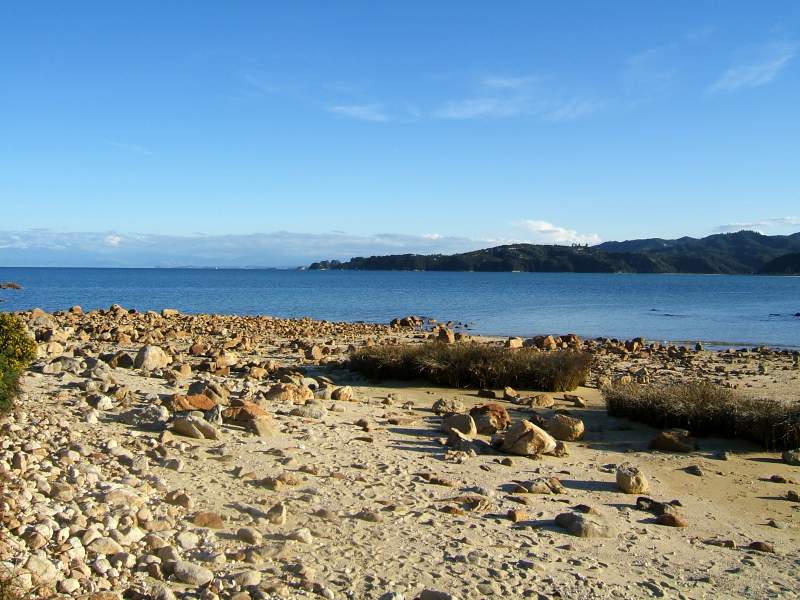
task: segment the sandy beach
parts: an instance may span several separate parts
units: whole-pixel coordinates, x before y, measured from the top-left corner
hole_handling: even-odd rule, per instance
[[[433,387],[422,382],[370,381],[343,367],[350,351],[370,344],[418,343],[433,334],[410,327],[245,317],[130,312],[118,307],[105,311],[28,312],[21,315],[38,338],[39,357],[22,378],[22,391],[13,413],[0,419],[0,561],[35,597],[107,600],[120,598],[189,599],[349,598],[382,600],[512,598],[790,598],[798,596],[800,534],[800,469],[749,442],[718,438],[698,438],[696,450],[684,453],[660,452],[648,447],[660,430],[608,415],[599,386],[624,379],[669,383],[703,379],[759,397],[800,402],[800,373],[795,352],[764,349],[719,352],[608,342],[578,342],[595,357],[586,385],[566,394],[522,389],[488,398],[484,390]],[[443,429],[442,407],[464,413],[490,402],[501,406],[513,423],[562,414],[582,421],[584,430],[578,440],[563,442],[560,455],[520,456],[490,445],[491,435],[478,433],[459,443]],[[619,481],[619,467],[628,463],[647,484],[624,492]],[[511,344],[505,339],[477,338],[478,343]]]

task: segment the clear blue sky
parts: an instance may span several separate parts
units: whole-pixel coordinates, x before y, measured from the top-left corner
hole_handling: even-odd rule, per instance
[[[197,244],[210,261],[221,248],[265,244],[247,260],[278,262],[269,248],[296,246],[319,258],[374,249],[447,250],[511,240],[558,242],[703,235],[744,226],[775,234],[800,230],[800,2],[309,2],[25,2],[4,2],[0,8],[0,232],[0,260],[19,261],[9,250],[72,248],[114,254],[143,245]],[[195,245],[180,257],[199,255]]]

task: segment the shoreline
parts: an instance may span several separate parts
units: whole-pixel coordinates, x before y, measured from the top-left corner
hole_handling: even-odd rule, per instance
[[[577,332],[542,332],[530,334],[505,334],[477,332],[473,333],[473,328],[461,321],[436,319],[433,323],[459,323],[454,327],[455,331],[463,332],[471,337],[495,340],[502,340],[513,337],[527,339],[539,336],[573,334],[585,340],[601,341],[602,340],[625,341],[641,338],[648,344],[668,345],[693,347],[698,343],[702,344],[705,350],[723,352],[727,350],[757,350],[763,348],[778,351],[800,352],[800,345],[790,345],[774,344],[766,342],[753,342],[694,339],[661,340],[642,335],[627,337],[603,335],[595,336],[587,336]],[[307,319],[322,322],[328,322],[345,325],[369,324],[374,325],[389,325],[384,321],[350,320],[339,321],[317,318],[309,315],[297,316],[287,316],[264,314],[223,313],[219,312],[190,312],[178,311],[182,314],[199,317],[246,317],[270,319],[300,320]],[[42,310],[36,307],[13,311],[15,314],[28,313],[35,310]],[[144,314],[160,312],[164,308],[137,312]],[[67,312],[70,308],[63,308],[51,312],[56,313]],[[95,308],[90,311],[107,311],[109,308]],[[426,321],[430,317],[420,317]]]

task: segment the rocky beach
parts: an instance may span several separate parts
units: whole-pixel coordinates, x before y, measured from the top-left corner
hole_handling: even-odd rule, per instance
[[[38,343],[38,358],[23,375],[14,410],[0,419],[0,567],[4,580],[36,598],[253,600],[279,598],[344,598],[378,600],[513,598],[797,598],[800,575],[800,452],[769,452],[743,439],[689,438],[683,432],[653,428],[608,414],[601,389],[620,382],[677,384],[701,379],[760,398],[800,403],[798,352],[757,347],[720,351],[652,344],[645,340],[585,340],[569,335],[516,338],[473,338],[448,326],[405,317],[386,325],[256,317],[181,314],[174,310],[140,313],[116,305],[107,310],[18,313]],[[571,348],[590,353],[593,365],[584,386],[572,391],[443,388],[418,381],[372,381],[346,368],[352,351],[369,346],[420,343],[431,338],[446,344],[478,343],[551,352]]]

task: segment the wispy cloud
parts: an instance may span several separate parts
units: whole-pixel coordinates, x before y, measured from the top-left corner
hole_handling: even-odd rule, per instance
[[[349,104],[347,105],[337,105],[328,107],[329,111],[341,116],[359,120],[374,122],[388,122],[392,118],[385,112],[384,107],[380,104]]]
[[[598,244],[603,240],[597,233],[588,233],[584,234],[580,233],[575,230],[555,225],[549,222],[541,220],[533,220],[529,219],[518,222],[518,224],[526,233],[528,241],[546,244]]]
[[[781,217],[766,218],[761,220],[748,222],[735,222],[721,225],[715,228],[715,231],[722,233],[732,232],[744,230],[748,230],[762,232],[779,228],[790,228],[800,226],[800,217],[796,216],[785,216]]]
[[[742,89],[758,87],[768,84],[774,80],[783,69],[787,67],[797,54],[800,45],[794,41],[769,42],[755,48],[752,57],[725,70],[708,88],[708,93],[717,93],[734,92]]]
[[[544,243],[548,244],[597,243],[601,238],[595,234],[584,234],[543,221],[527,220],[514,223],[512,235],[505,234],[473,237],[445,235],[433,232],[423,234],[381,233],[370,235],[356,235],[338,231],[311,233],[280,231],[247,234],[211,235],[199,233],[191,235],[173,235],[117,232],[66,232],[43,229],[20,231],[0,231],[0,264],[19,266],[105,266],[128,267],[220,266],[243,267],[253,266],[276,267],[294,267],[325,259],[345,260],[357,256],[415,253],[420,254],[440,253],[449,254],[513,243]]]
[[[592,100],[573,99],[566,101],[562,104],[555,106],[543,113],[543,119],[553,122],[563,122],[576,120],[590,115],[601,109],[603,105],[601,102]]]
[[[372,235],[354,235],[341,232],[307,233],[281,231],[234,235],[169,235],[113,232],[62,232],[45,229],[22,231],[0,231],[0,264],[26,266],[114,266],[125,267],[148,266],[247,266],[292,267],[323,259],[347,259],[351,257],[400,253],[454,253],[496,245],[505,241],[501,239],[460,237],[437,234],[411,235],[395,233],[380,233]]]
[[[144,155],[153,155],[152,151],[142,146],[134,144],[115,141],[110,143],[110,145],[118,149],[137,154]]]
[[[524,116],[533,116],[549,122],[562,122],[578,119],[594,113],[603,105],[599,101],[570,96],[553,90],[549,87],[539,84],[541,79],[533,76],[517,77],[504,77],[486,76],[480,82],[480,91],[465,98],[450,100],[428,113],[432,119],[455,120],[484,119],[501,119]]]
[[[435,119],[462,120],[480,118],[507,118],[521,115],[530,111],[530,99],[526,96],[498,97],[490,97],[486,96],[447,101],[444,105],[431,111],[431,117]]]

